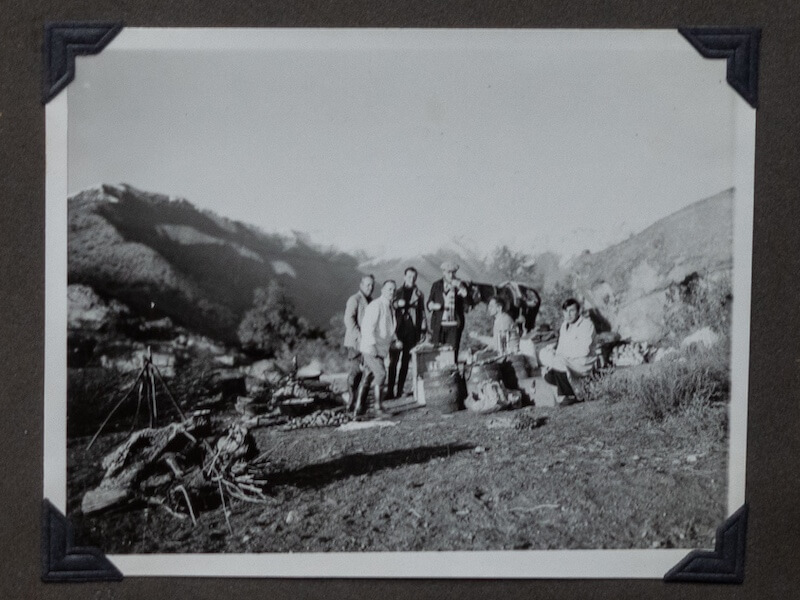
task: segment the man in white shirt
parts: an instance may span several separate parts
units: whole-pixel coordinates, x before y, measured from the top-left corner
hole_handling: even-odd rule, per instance
[[[397,345],[395,332],[396,328],[396,320],[394,308],[392,304],[396,289],[396,283],[392,280],[386,280],[381,289],[381,295],[370,303],[365,310],[361,331],[360,350],[362,354],[366,373],[361,382],[356,403],[355,412],[357,416],[362,415],[366,412],[366,403],[371,381],[375,400],[374,411],[376,416],[386,416],[382,404],[384,396],[383,385],[386,378],[386,369],[383,361],[388,355],[393,344]]]
[[[557,387],[557,398],[559,405],[565,406],[578,401],[572,384],[574,379],[588,375],[594,367],[595,357],[594,349],[595,327],[590,319],[580,315],[580,305],[577,300],[569,298],[562,305],[564,320],[560,329],[558,343],[554,350],[552,345],[542,349],[539,360],[547,369],[544,376],[545,381]]]
[[[493,331],[493,335],[495,350],[501,355],[518,353],[520,344],[519,328],[517,324],[508,313],[506,302],[502,297],[494,296],[489,300],[488,307],[488,314],[494,317]]]

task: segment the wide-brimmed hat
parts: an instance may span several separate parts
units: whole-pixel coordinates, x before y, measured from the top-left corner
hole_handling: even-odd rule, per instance
[[[447,272],[451,271],[455,272],[459,269],[459,265],[454,262],[450,261],[446,261],[441,264],[441,269],[443,272]]]

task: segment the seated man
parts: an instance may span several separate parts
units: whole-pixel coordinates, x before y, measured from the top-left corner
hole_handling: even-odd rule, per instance
[[[519,328],[517,324],[508,313],[507,307],[503,298],[495,296],[491,298],[488,304],[488,314],[494,317],[493,332],[494,347],[498,354],[504,355],[519,352],[520,341]]]
[[[595,359],[594,347],[595,329],[591,319],[580,315],[580,305],[577,300],[569,298],[562,305],[564,320],[560,329],[558,342],[555,348],[551,345],[541,350],[539,360],[547,369],[544,376],[545,381],[557,387],[557,400],[560,405],[565,406],[578,401],[572,384],[574,379],[586,376],[592,371]]]

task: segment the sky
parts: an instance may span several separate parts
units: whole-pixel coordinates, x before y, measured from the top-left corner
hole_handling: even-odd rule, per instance
[[[480,30],[145,30],[128,28],[98,56],[78,58],[76,79],[68,89],[68,174],[70,194],[100,183],[127,183],[141,189],[185,198],[199,207],[276,232],[303,231],[319,244],[381,256],[413,256],[461,238],[487,254],[500,243],[528,252],[549,250],[568,255],[587,249],[597,251],[694,202],[733,186],[734,109],[741,100],[725,81],[725,61],[704,59],[676,31]]]

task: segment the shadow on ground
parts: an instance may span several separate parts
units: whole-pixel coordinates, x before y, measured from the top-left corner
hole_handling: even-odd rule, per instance
[[[404,465],[424,463],[437,458],[445,458],[460,452],[473,450],[475,444],[452,444],[411,448],[373,454],[356,453],[340,457],[324,463],[310,465],[296,470],[275,472],[267,476],[271,485],[287,485],[302,488],[322,487],[340,479],[367,474]]]

